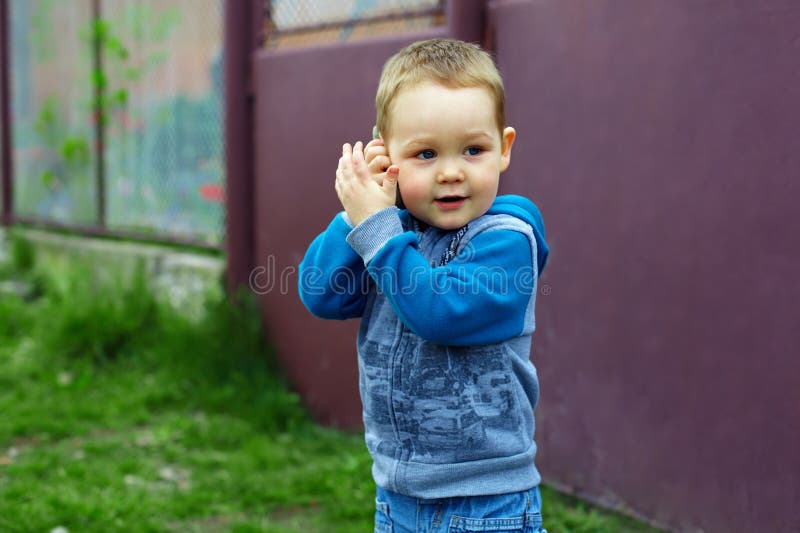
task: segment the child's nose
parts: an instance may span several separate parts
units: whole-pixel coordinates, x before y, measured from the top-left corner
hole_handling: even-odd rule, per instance
[[[457,165],[453,164],[447,164],[442,166],[440,170],[437,174],[437,182],[441,183],[445,183],[463,181],[464,177],[464,173]]]

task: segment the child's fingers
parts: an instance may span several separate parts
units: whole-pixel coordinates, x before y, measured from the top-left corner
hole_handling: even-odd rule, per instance
[[[350,158],[343,156],[339,158],[336,174],[336,182],[338,182],[345,179],[345,174],[347,167],[347,163]]]
[[[386,156],[388,157],[388,151],[384,145],[371,146],[367,145],[365,149],[365,158],[367,163],[371,163],[371,161],[377,157]]]
[[[337,169],[335,175],[335,188],[341,200],[344,184],[347,180],[347,176],[351,173],[351,149],[349,143],[345,143],[342,147],[342,155],[339,159]]]
[[[336,172],[335,173],[335,182],[338,188],[341,181],[345,179],[345,158],[343,155],[339,160]]]
[[[373,139],[367,143],[364,149],[366,159],[369,161],[371,154],[378,154],[382,152],[380,151],[386,152],[386,148],[382,139]]]
[[[363,143],[359,141],[354,144],[352,159],[352,163],[354,172],[357,177],[363,180],[369,178],[369,174],[364,157],[363,148]]]
[[[346,170],[352,167],[352,149],[349,143],[344,143],[342,150],[342,156],[340,160],[340,165],[343,170]]]
[[[375,174],[384,172],[391,164],[390,158],[386,155],[375,156],[372,160],[368,160],[368,168],[371,174]]]
[[[364,160],[363,144],[361,141],[357,141],[359,142],[356,142],[353,148],[353,159],[355,163],[356,161],[357,160]]]
[[[387,193],[395,197],[396,197],[397,180],[399,175],[399,168],[395,165],[391,165],[387,170],[384,176],[385,176],[381,184],[381,188]]]

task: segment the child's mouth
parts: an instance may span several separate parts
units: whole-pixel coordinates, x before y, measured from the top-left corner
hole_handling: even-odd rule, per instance
[[[445,210],[456,209],[460,207],[465,202],[466,198],[461,196],[448,196],[444,197],[435,199],[435,202],[438,207]]]

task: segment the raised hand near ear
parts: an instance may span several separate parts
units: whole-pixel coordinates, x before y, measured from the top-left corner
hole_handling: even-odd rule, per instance
[[[390,165],[383,173],[379,183],[370,170],[365,158],[363,144],[359,140],[353,148],[349,143],[344,144],[336,173],[335,189],[342,205],[352,222],[357,225],[371,215],[381,210],[395,205],[397,190],[397,181],[399,170],[398,166]],[[373,162],[381,155],[373,156]],[[380,164],[375,162],[375,167],[379,168]]]
[[[364,152],[365,158],[369,171],[376,183],[381,184],[387,170],[392,164],[387,149],[383,140],[379,138],[371,140],[365,147]]]

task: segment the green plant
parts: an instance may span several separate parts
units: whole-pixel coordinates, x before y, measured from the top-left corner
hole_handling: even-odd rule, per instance
[[[130,355],[141,338],[155,327],[157,306],[154,295],[149,289],[144,266],[139,264],[128,281],[122,274],[116,274],[104,280],[96,268],[88,263],[68,268],[57,280],[51,280],[48,301],[48,312],[51,318],[39,334],[42,344],[47,350],[69,358],[83,358],[99,363]]]
[[[28,331],[32,323],[31,317],[26,311],[25,306],[25,302],[17,298],[10,297],[0,293],[0,345],[11,339],[16,339]]]
[[[59,99],[53,95],[44,99],[34,124],[34,129],[40,144],[44,149],[39,161],[40,172],[39,177],[42,184],[51,191],[57,190],[65,186],[72,186],[85,189],[89,184],[91,169],[91,150],[86,136],[71,131],[63,114]],[[77,204],[77,210],[84,210],[89,206]]]
[[[167,54],[163,48],[154,49],[149,45],[163,43],[180,22],[180,12],[175,7],[157,11],[148,6],[133,3],[128,5],[120,18],[94,18],[79,31],[85,54],[79,58],[88,63],[92,60],[95,48],[101,51],[102,63],[77,70],[89,70],[88,87],[83,93],[91,96],[76,104],[91,119],[85,124],[76,124],[68,118],[67,110],[72,104],[52,95],[45,97],[36,113],[32,130],[18,127],[22,146],[32,142],[28,164],[42,186],[33,202],[38,208],[42,201],[57,203],[63,212],[61,216],[72,222],[96,222],[96,196],[93,192],[94,163],[98,157],[104,157],[105,146],[92,142],[92,125],[101,124],[106,127],[106,137],[110,140],[116,135],[122,135],[135,121],[129,109],[131,87],[165,61]],[[31,29],[30,38],[38,63],[53,61],[52,34],[55,2],[48,0],[39,3],[28,20]],[[133,53],[121,34],[127,25],[141,53]]]
[[[132,118],[118,112],[128,113],[131,85],[141,80],[165,62],[168,56],[165,48],[154,48],[153,44],[163,44],[178,26],[181,20],[180,11],[174,7],[156,11],[150,5],[138,3],[128,3],[122,15],[113,19],[109,18],[94,18],[88,28],[84,28],[81,32],[82,39],[93,47],[99,48],[103,59],[102,68],[93,68],[91,82],[96,95],[93,105],[96,119],[101,121],[105,124],[126,127],[123,123],[110,124],[111,117],[126,116],[126,122]],[[125,29],[128,39],[136,43],[135,51],[122,35]]]
[[[36,250],[32,243],[27,239],[15,233],[9,234],[10,263],[14,270],[20,273],[28,272],[32,270],[36,262]]]

